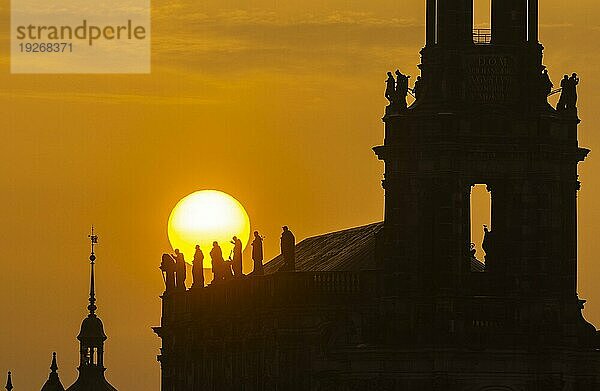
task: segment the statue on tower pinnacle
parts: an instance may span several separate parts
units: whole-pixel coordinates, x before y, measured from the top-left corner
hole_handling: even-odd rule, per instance
[[[407,98],[410,90],[409,83],[410,75],[405,75],[398,70],[395,70],[396,79],[391,72],[387,73],[388,77],[386,83],[385,97],[390,103],[388,107],[390,111],[399,112],[407,109],[408,107]],[[420,77],[415,84],[415,88],[418,88],[421,83]]]

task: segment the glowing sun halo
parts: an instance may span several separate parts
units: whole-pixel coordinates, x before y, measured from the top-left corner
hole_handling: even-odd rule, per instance
[[[244,249],[248,242],[250,234],[250,223],[248,215],[243,206],[233,197],[223,192],[214,190],[204,190],[195,192],[180,200],[173,209],[168,219],[168,237],[173,249],[178,248],[183,252],[188,263],[192,263],[196,244],[199,244],[204,254],[204,268],[211,268],[209,255],[213,241],[217,241],[222,248],[224,257],[227,258],[233,246],[230,242],[234,235],[241,239]]]

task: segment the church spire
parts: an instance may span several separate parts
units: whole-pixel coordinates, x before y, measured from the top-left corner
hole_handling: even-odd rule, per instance
[[[13,389],[12,380],[11,372],[9,370],[8,375],[7,382],[5,387],[7,391],[11,391]]]
[[[57,363],[56,356],[56,352],[53,352],[53,356],[52,361],[50,368],[51,369],[51,373],[57,373],[58,368]]]
[[[90,280],[89,303],[88,307],[89,313],[82,323],[80,331],[77,337],[80,343],[80,363],[78,368],[79,374],[78,379],[66,391],[87,391],[91,390],[104,391],[117,391],[105,378],[104,373],[106,369],[104,366],[104,343],[107,337],[104,331],[102,320],[95,313],[97,309],[95,293],[95,264],[96,258],[95,251],[95,247],[98,243],[98,238],[92,225],[91,233],[88,237],[91,245],[91,253],[89,257],[90,263]]]
[[[61,382],[59,378],[57,361],[55,352],[54,351],[50,368],[51,371],[48,379],[42,387],[41,391],[64,391],[64,387]]]
[[[103,362],[103,344],[106,339],[101,321],[98,317],[95,312],[97,310],[95,292],[95,278],[94,269],[96,260],[95,247],[98,243],[98,237],[95,233],[94,228],[92,225],[91,234],[87,236],[90,239],[91,251],[89,258],[90,262],[90,280],[89,303],[88,307],[89,313],[87,317],[82,324],[81,331],[78,337],[81,344],[80,354],[80,368],[96,368],[104,371]]]

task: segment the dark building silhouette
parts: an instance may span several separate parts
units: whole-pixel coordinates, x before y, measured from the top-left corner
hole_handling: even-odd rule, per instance
[[[184,292],[171,291],[163,294],[161,326],[154,329],[161,339],[162,391],[207,390],[349,390],[468,391],[561,391],[600,390],[600,339],[597,330],[582,317],[584,301],[577,296],[577,166],[590,151],[579,146],[577,136],[576,83],[565,92],[571,104],[556,110],[548,104],[549,85],[538,40],[538,0],[492,0],[492,31],[473,31],[473,0],[427,0],[426,45],[423,49],[417,100],[407,107],[393,96],[392,81],[388,78],[384,144],[373,149],[385,165],[385,222],[306,239],[295,246],[295,271],[280,271],[285,264],[282,255],[264,265],[264,274]],[[485,265],[476,259],[471,248],[470,193],[474,184],[487,184],[492,206],[491,223],[485,235]]]
[[[105,378],[104,373],[106,369],[103,364],[104,342],[107,338],[104,332],[102,321],[94,312],[97,310],[95,294],[95,285],[94,268],[96,257],[93,249],[98,242],[98,236],[94,234],[94,227],[89,236],[91,243],[91,254],[89,258],[91,267],[90,276],[90,292],[88,309],[89,313],[82,323],[80,332],[77,338],[80,342],[80,363],[78,369],[79,375],[75,383],[68,388],[67,391],[117,391]],[[56,353],[54,351],[50,368],[51,371],[47,380],[42,387],[40,391],[66,391],[59,377]],[[13,389],[11,372],[8,372],[7,382],[5,388],[9,391]]]
[[[88,308],[89,312],[88,316],[83,320],[79,334],[77,337],[80,343],[80,361],[78,369],[78,377],[74,384],[67,388],[67,391],[118,391],[105,379],[104,354],[104,343],[107,338],[104,332],[103,323],[96,314],[97,306],[96,307],[94,269],[96,257],[94,251],[94,247],[97,242],[98,237],[94,235],[93,230],[90,236],[92,248],[90,258],[90,291]]]

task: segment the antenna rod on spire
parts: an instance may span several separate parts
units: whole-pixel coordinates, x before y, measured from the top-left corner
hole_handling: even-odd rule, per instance
[[[94,270],[94,266],[96,258],[94,251],[95,244],[98,244],[98,236],[94,232],[94,227],[92,224],[91,230],[91,234],[87,236],[89,237],[91,242],[91,254],[89,258],[91,267],[90,284],[90,293],[88,310],[90,311],[90,315],[94,315],[94,313],[97,308],[95,304],[96,299],[95,298]]]

